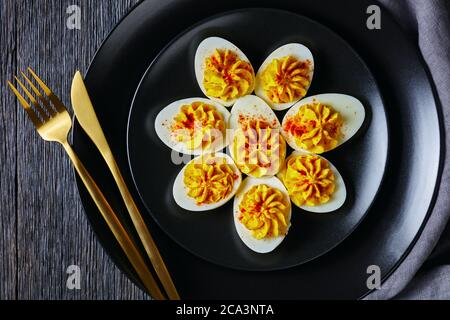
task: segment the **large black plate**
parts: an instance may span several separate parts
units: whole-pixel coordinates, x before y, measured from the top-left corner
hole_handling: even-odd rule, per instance
[[[186,251],[165,235],[149,215],[144,215],[183,298],[359,298],[368,292],[366,284],[368,265],[379,265],[384,280],[403,259],[417,238],[432,206],[439,169],[441,152],[440,120],[431,85],[416,47],[402,32],[386,11],[382,9],[382,29],[371,31],[366,28],[366,9],[374,1],[356,0],[343,2],[332,0],[299,0],[258,1],[259,6],[273,7],[298,13],[316,20],[341,35],[362,57],[372,71],[383,95],[390,125],[390,153],[383,184],[369,214],[352,234],[332,251],[308,263],[287,270],[268,272],[250,272],[238,271],[205,262]],[[131,101],[145,69],[168,42],[185,29],[202,20],[217,13],[248,6],[244,1],[231,0],[214,3],[204,0],[148,1],[144,2],[123,19],[107,39],[93,61],[87,74],[87,85],[103,128],[130,187],[133,183],[128,170],[126,141],[127,120]],[[94,147],[76,122],[73,137],[74,147],[119,214],[126,216],[126,211],[107,169]],[[118,266],[138,283],[124,255],[103,221],[81,182],[77,180],[81,198],[90,221],[100,241]]]
[[[306,262],[328,251],[346,238],[366,214],[379,188],[386,164],[388,143],[386,116],[379,91],[371,74],[363,62],[347,43],[330,30],[307,18],[284,11],[269,9],[245,9],[219,15],[202,22],[180,35],[167,46],[152,63],[138,87],[131,110],[128,127],[128,147],[130,166],[137,189],[148,210],[160,226],[172,239],[191,252],[209,261],[233,268],[257,271],[287,268]],[[234,228],[232,200],[226,205],[209,212],[192,213],[182,209],[175,202],[172,195],[173,182],[182,167],[171,162],[171,150],[160,141],[155,132],[155,119],[161,109],[177,99],[203,96],[194,75],[194,56],[199,43],[208,36],[221,36],[236,44],[249,58],[256,70],[268,55],[279,46],[292,42],[303,43],[309,47],[315,58],[315,75],[309,94],[333,92],[349,94],[361,100],[366,108],[366,122],[356,138],[325,156],[333,162],[344,177],[348,192],[347,200],[344,206],[331,214],[317,214],[305,212],[293,205],[291,229],[284,242],[274,251],[263,255],[253,252],[242,243]],[[280,121],[285,113],[277,112]]]

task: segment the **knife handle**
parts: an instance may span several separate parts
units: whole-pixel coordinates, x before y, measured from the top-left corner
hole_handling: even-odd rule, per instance
[[[143,245],[160,280],[170,300],[180,300],[180,297],[178,293],[171,277],[156,245],[140,213],[138,208],[131,195],[112,153],[108,152],[109,153],[102,153],[107,164],[115,180],[124,201],[134,225]]]
[[[140,278],[151,296],[155,299],[160,300],[166,300],[162,293],[139,251],[129,236],[122,224],[93,179],[76,154],[68,142],[66,141],[62,144],[76,170],[106,222]]]

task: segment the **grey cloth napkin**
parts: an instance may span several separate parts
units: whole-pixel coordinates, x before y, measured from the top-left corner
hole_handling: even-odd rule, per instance
[[[433,211],[419,239],[405,260],[380,289],[369,295],[366,299],[450,299],[450,228],[447,224],[450,216],[450,154],[446,151],[449,150],[450,140],[450,0],[378,0],[382,5],[393,15],[407,33],[408,33],[416,40],[435,84],[443,112],[445,130],[445,161],[437,198]]]

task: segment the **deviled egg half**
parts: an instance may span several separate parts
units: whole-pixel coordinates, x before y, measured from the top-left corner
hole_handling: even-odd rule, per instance
[[[350,139],[361,127],[365,118],[365,111],[364,107],[360,101],[352,96],[341,94],[321,94],[303,99],[293,106],[286,114],[283,119],[282,126],[282,133],[288,144],[295,150],[303,150],[318,154],[332,150]]]
[[[278,176],[286,188],[293,203],[300,208],[307,211],[318,213],[332,212],[340,208],[345,202],[347,194],[345,184],[341,175],[334,165],[326,159],[318,155],[309,153],[304,151],[294,151],[286,160]]]
[[[242,179],[241,174],[231,158],[227,155],[223,153],[217,153],[200,156],[194,159],[184,166],[175,179],[173,187],[173,194],[175,202],[184,209],[191,211],[206,211],[218,208],[226,203],[235,195],[241,184]]]
[[[229,111],[225,107],[218,103],[208,99],[202,98],[189,98],[176,101],[170,104],[159,112],[155,121],[155,129],[158,136],[164,144],[176,151],[186,154],[197,155],[214,152],[222,149],[227,146],[226,131],[227,125],[230,115]]]
[[[255,178],[251,177],[247,177],[243,182],[234,200],[233,214],[236,230],[240,238],[247,247],[258,253],[267,253],[272,251],[281,244],[290,229],[291,223],[291,207],[287,190],[279,179],[275,177]]]
[[[209,98],[226,106],[232,106],[237,99],[253,92],[255,84],[255,75],[254,70],[249,60],[241,50],[237,46],[225,39],[218,37],[209,37],[201,42],[196,52],[194,65],[196,78],[199,85],[203,93]]]
[[[275,110],[283,110],[290,107],[305,96],[312,82],[314,71],[314,60],[311,51],[304,45],[297,43],[291,43],[283,46],[272,52],[265,60],[259,69],[256,76],[255,94],[263,99]]]
[[[237,166],[243,173],[256,178],[275,175],[280,169],[286,156],[286,144],[281,134],[280,124],[276,116],[272,110],[260,97],[249,95],[237,100],[231,111],[229,126],[234,132],[227,136],[231,139],[229,148],[230,153]]]

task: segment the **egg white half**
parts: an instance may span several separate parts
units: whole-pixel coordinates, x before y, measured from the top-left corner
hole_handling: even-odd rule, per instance
[[[193,162],[197,162],[201,163],[201,156],[195,158],[188,163],[183,168],[179,173],[176,178],[173,185],[173,196],[176,203],[182,208],[186,210],[195,212],[206,211],[212,210],[222,206],[228,202],[236,193],[241,185],[242,179],[241,173],[234,163],[234,161],[227,155],[223,153],[216,153],[213,158],[226,158],[226,163],[230,165],[234,172],[238,177],[234,182],[232,190],[228,196],[222,200],[216,203],[200,205],[197,205],[195,199],[188,196],[188,189],[184,183],[184,173],[187,166]]]
[[[313,206],[308,206],[304,205],[298,207],[306,211],[317,213],[327,213],[335,211],[341,207],[345,202],[347,195],[345,183],[340,173],[334,165],[330,161],[323,157],[319,155],[314,154],[304,151],[294,151],[286,160],[280,172],[283,172],[285,168],[288,161],[293,157],[304,155],[312,155],[317,156],[325,160],[329,163],[330,167],[334,174],[335,178],[334,182],[335,184],[335,190],[330,199],[327,203],[321,205]]]
[[[197,82],[199,86],[203,93],[207,96],[203,83],[204,79],[205,63],[206,59],[213,55],[216,49],[221,50],[229,50],[233,52],[238,56],[240,60],[250,63],[249,59],[246,56],[238,47],[229,41],[225,39],[218,37],[210,37],[203,40],[200,44],[197,50],[195,55],[194,68]],[[217,98],[208,96],[212,100],[218,102],[227,107],[231,106],[235,103],[236,99],[233,99],[229,101],[225,101]]]
[[[284,117],[282,123],[282,134],[288,144],[295,150],[303,150],[295,141],[294,136],[284,130],[285,125],[287,120],[297,114],[299,110],[303,105],[310,104],[315,101],[330,106],[341,115],[343,122],[341,129],[341,136],[336,147],[340,146],[354,136],[361,127],[364,122],[365,116],[365,109],[361,102],[357,99],[351,96],[343,94],[327,93],[329,94],[322,94],[309,97],[303,99],[297,103],[290,109],[288,111]]]
[[[248,177],[243,180],[240,188],[238,191],[234,200],[233,211],[233,217],[237,233],[245,245],[252,250],[258,253],[267,253],[272,251],[282,243],[286,235],[281,235],[277,237],[265,238],[258,240],[252,236],[251,231],[246,228],[239,220],[240,211],[239,210],[239,206],[246,192],[250,190],[253,186],[263,184],[280,190],[284,194],[284,199],[288,205],[288,218],[289,224],[287,230],[289,231],[291,224],[291,207],[288,193],[282,182],[276,177],[268,177],[258,178]]]
[[[291,43],[283,46],[279,48],[274,51],[266,58],[261,66],[258,71],[256,77],[255,90],[255,94],[263,99],[270,105],[272,109],[277,110],[284,110],[290,107],[296,103],[300,99],[287,103],[275,103],[270,100],[263,89],[261,78],[261,74],[274,59],[279,59],[287,56],[291,56],[301,61],[310,61],[310,70],[308,77],[310,84],[306,89],[307,92],[311,84],[313,78],[314,70],[314,59],[312,54],[310,50],[305,46],[301,44],[297,43]]]
[[[195,102],[202,102],[214,106],[218,112],[222,115],[225,125],[225,132],[230,116],[230,112],[223,106],[219,103],[205,98],[188,98],[173,102],[160,111],[155,120],[155,130],[158,136],[164,144],[165,144],[170,148],[178,152],[191,155],[197,155],[215,152],[223,149],[228,145],[227,140],[228,140],[225,136],[213,143],[213,147],[207,150],[202,150],[202,148],[191,149],[187,148],[186,143],[175,141],[172,137],[171,125],[173,124],[174,118],[180,111],[181,106],[191,104]]]
[[[235,130],[241,128],[239,121],[241,116],[254,119],[263,118],[271,124],[274,123],[273,128],[280,128],[280,123],[277,117],[273,111],[267,103],[262,99],[256,96],[252,95],[248,95],[238,99],[231,110],[231,114],[229,120],[229,128]]]

